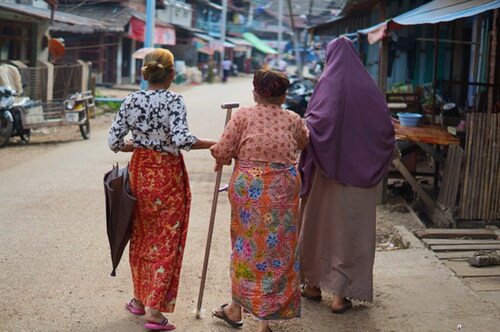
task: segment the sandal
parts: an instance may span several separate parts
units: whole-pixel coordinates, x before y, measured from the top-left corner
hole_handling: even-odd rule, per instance
[[[342,314],[346,312],[348,310],[352,308],[352,302],[350,300],[346,300],[347,302],[345,306],[339,309],[331,309],[331,312],[334,314]]]
[[[230,319],[224,311],[224,308],[229,305],[226,303],[217,308],[212,309],[212,315],[215,317],[225,321],[226,322],[233,327],[236,328],[242,327],[243,323],[243,320],[237,322]],[[217,309],[219,309],[219,313],[216,312]]]
[[[169,324],[169,320],[166,318],[164,318],[162,322],[159,324],[155,323],[151,323],[149,322],[144,325],[144,327],[150,330],[162,331],[163,330],[172,330],[176,328],[176,326],[172,324]]]
[[[132,314],[137,315],[145,315],[145,313],[146,313],[144,309],[141,309],[134,307],[132,303],[135,301],[139,301],[134,298],[133,298],[127,303],[125,303],[125,308],[131,312]]]
[[[306,285],[305,283],[302,287],[301,296],[305,298],[313,301],[320,302],[322,300],[322,296],[320,295],[312,295],[308,293],[305,291]]]

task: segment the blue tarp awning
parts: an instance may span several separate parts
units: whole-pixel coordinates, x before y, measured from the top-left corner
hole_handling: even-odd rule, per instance
[[[384,22],[378,24],[369,28],[357,31],[361,34],[368,35],[368,39],[371,44],[376,43],[386,36],[385,30],[389,29],[394,29],[406,26],[425,24],[434,24],[442,22],[447,22],[462,18],[473,16],[489,10],[500,8],[500,0],[434,0],[412,10]]]

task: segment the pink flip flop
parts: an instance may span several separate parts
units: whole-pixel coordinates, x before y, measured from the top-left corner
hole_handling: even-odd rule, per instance
[[[144,327],[150,330],[159,330],[157,331],[166,330],[172,330],[176,328],[176,326],[172,324],[167,325],[169,321],[166,317],[160,324],[153,323],[149,323],[149,322],[144,325]]]
[[[132,304],[133,298],[132,300],[125,304],[125,308],[131,312],[132,314],[137,315],[145,315],[145,313],[146,313],[144,309],[139,309],[134,307]]]

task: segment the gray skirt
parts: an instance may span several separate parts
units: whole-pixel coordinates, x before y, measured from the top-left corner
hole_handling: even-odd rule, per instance
[[[311,186],[306,195],[302,198],[301,209],[300,254],[300,270],[302,282],[320,288],[324,291],[352,299],[369,302],[373,301],[373,270],[376,240],[376,188],[363,188],[343,185],[326,177],[316,168],[311,177]]]

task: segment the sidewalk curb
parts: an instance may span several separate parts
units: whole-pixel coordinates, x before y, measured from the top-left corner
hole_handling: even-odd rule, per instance
[[[401,242],[405,248],[418,249],[426,249],[425,245],[411,232],[407,230],[405,226],[399,225],[393,227],[393,229],[394,237]]]

